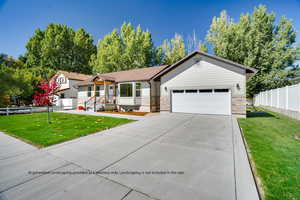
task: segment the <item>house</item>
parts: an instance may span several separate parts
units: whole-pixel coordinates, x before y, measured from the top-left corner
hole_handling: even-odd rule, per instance
[[[291,80],[293,84],[297,84],[300,83],[300,76],[296,77],[292,79]]]
[[[61,70],[57,72],[57,78],[56,80],[59,86],[59,89],[55,98],[55,105],[64,109],[72,109],[76,108],[77,104],[77,94],[78,94],[76,86],[79,82],[89,79],[93,76],[78,73],[62,71]]]
[[[179,61],[171,65],[143,68],[95,75],[77,83],[77,105],[83,106],[88,110],[112,109],[141,111],[150,112],[174,112],[229,115],[246,115],[246,79],[257,72],[255,69],[206,53],[195,51]]]

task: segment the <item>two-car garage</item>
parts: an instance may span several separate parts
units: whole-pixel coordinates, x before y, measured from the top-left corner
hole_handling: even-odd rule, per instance
[[[176,63],[166,68],[155,76],[154,80],[160,82],[160,96],[159,107],[161,112],[197,113],[200,114],[227,115],[231,115],[246,116],[246,80],[252,76],[257,70],[242,65],[223,58],[202,52],[197,51],[185,57]]]
[[[231,115],[231,94],[230,89],[225,89],[173,89],[171,92],[171,111],[174,112],[189,113],[208,114]]]

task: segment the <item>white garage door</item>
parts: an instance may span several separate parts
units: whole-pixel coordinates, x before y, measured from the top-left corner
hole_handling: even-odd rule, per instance
[[[214,114],[227,115],[231,115],[231,98],[230,89],[191,89],[187,90],[172,90],[172,112],[194,113],[205,114]]]

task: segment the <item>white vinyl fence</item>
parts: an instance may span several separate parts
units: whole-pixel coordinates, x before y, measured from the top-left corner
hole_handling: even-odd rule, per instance
[[[284,110],[289,111],[293,111],[300,112],[300,82],[299,84],[283,87],[285,88],[279,88],[267,91],[262,92],[255,96],[254,99],[254,105],[257,106],[267,106]]]

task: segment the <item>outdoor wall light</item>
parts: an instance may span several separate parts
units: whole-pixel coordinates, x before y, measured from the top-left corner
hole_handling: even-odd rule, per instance
[[[167,91],[167,87],[166,86],[164,87],[165,91]]]
[[[238,90],[240,90],[240,86],[238,82],[236,85],[236,86]]]
[[[202,58],[198,57],[193,59],[195,63],[197,63],[201,61],[201,59]]]

